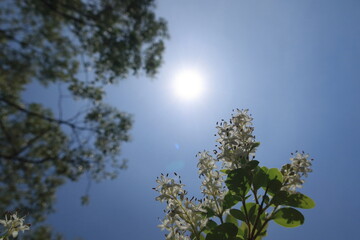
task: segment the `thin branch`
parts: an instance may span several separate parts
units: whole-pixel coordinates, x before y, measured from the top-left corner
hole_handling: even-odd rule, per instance
[[[14,160],[22,162],[31,163],[35,164],[42,163],[53,160],[56,160],[56,158],[50,157],[44,158],[40,160],[36,161],[37,160],[30,160],[27,158],[22,157],[18,156],[13,156],[0,154],[0,158],[6,159],[9,160]]]
[[[40,118],[45,120],[51,122],[55,123],[59,125],[65,125],[73,129],[89,131],[92,131],[96,132],[96,129],[90,128],[88,127],[78,126],[68,121],[63,120],[59,119],[56,119],[42,115],[38,113],[30,111],[6,99],[7,98],[0,97],[0,101],[2,101],[11,106],[19,110],[20,111],[32,116]]]
[[[17,151],[15,155],[17,156],[30,147],[40,138],[45,135],[45,134],[51,130],[51,128],[48,128],[44,130],[44,131],[37,135],[33,138],[28,141],[26,145]]]
[[[8,142],[10,142],[11,146],[12,144],[12,139],[7,130],[5,127],[5,126],[1,118],[0,119],[0,127],[4,133],[5,136]]]
[[[254,237],[256,230],[256,226],[259,220],[261,215],[266,209],[267,208],[263,209],[263,205],[265,201],[265,197],[267,193],[269,188],[269,184],[268,184],[265,191],[264,195],[263,195],[261,204],[260,204],[258,213],[255,221],[253,230],[252,231],[250,236],[253,237]],[[257,238],[252,238],[255,239]]]
[[[245,196],[243,196],[242,201],[242,203],[244,210],[246,221],[247,222],[245,222],[247,226],[249,231],[248,232],[248,239],[250,239],[250,235],[251,229],[250,219],[247,211],[245,200]]]

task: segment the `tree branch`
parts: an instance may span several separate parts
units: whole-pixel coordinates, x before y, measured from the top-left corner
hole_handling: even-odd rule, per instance
[[[55,123],[59,125],[65,125],[73,129],[81,130],[90,131],[96,132],[96,129],[91,128],[87,127],[79,126],[68,121],[63,120],[61,119],[57,119],[45,116],[41,114],[34,112],[28,110],[22,107],[15,103],[14,103],[3,97],[0,97],[0,101],[2,101],[12,107],[31,116],[37,117],[53,123]]]

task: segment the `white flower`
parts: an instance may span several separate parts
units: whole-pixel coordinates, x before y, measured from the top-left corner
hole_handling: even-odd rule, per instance
[[[237,114],[231,117],[229,125],[226,121],[223,121],[217,126],[219,139],[216,141],[220,143],[219,149],[220,151],[217,157],[219,160],[223,161],[223,167],[226,169],[234,169],[242,167],[249,159],[250,155],[254,154],[255,138],[253,135],[253,131],[252,122],[253,118],[248,114],[248,109],[244,110],[237,110]]]
[[[160,196],[157,197],[156,200],[161,202],[166,201],[170,199],[175,198],[178,196],[184,196],[185,194],[185,190],[184,192],[183,187],[185,185],[175,182],[175,180],[167,177],[163,175],[161,175],[159,179],[159,176],[156,181],[159,185],[154,189],[160,193]]]
[[[167,177],[167,176],[162,175],[156,179],[158,185],[155,189],[160,195],[155,199],[162,202],[166,201],[167,205],[165,210],[166,214],[164,218],[158,226],[160,228],[163,230],[167,230],[166,239],[171,240],[189,239],[186,235],[187,232],[197,233],[207,224],[207,220],[203,215],[204,210],[201,202],[197,201],[192,198],[190,200],[186,197],[187,193],[183,188],[184,185],[180,183],[180,176],[178,182],[173,179]]]
[[[294,158],[290,158],[291,164],[287,164],[282,167],[281,171],[284,177],[284,185],[282,189],[283,190],[291,192],[295,192],[297,188],[301,188],[304,182],[305,181],[301,178],[303,177],[307,177],[309,172],[312,172],[311,166],[312,166],[311,160],[309,160],[309,155],[304,153],[305,152],[301,153],[297,152]]]
[[[198,166],[199,170],[199,174],[203,179],[201,187],[202,192],[206,197],[202,206],[212,208],[217,215],[221,215],[223,210],[221,206],[226,192],[223,187],[224,187],[224,182],[223,178],[224,174],[219,171],[215,163],[215,159],[205,151],[199,154],[200,155]]]
[[[21,231],[23,232],[30,229],[28,224],[24,224],[24,217],[20,218],[18,218],[16,211],[14,214],[10,214],[8,220],[8,214],[5,215],[5,220],[0,220],[0,224],[1,224],[5,227],[7,231],[6,234],[7,236],[11,235],[14,239],[15,238],[18,236],[19,231]]]

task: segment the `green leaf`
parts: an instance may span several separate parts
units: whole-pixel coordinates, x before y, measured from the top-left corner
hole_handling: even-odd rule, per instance
[[[205,207],[206,213],[203,214],[208,218],[210,218],[214,216],[215,214],[214,210],[213,209],[209,207]]]
[[[262,169],[263,168],[258,167],[253,179],[253,186],[255,190],[259,189],[261,187],[265,187],[267,185],[268,181],[267,173]]]
[[[246,220],[245,214],[241,211],[237,209],[231,209],[230,212],[231,215],[237,219],[241,220],[241,221],[245,222]]]
[[[243,240],[247,239],[248,232],[248,228],[245,222],[242,222],[242,223],[238,229],[237,237]]]
[[[289,204],[285,204],[289,195],[290,194],[286,191],[278,191],[273,197],[271,201],[271,205],[272,204],[276,206],[283,205],[287,205]]]
[[[287,204],[289,206],[306,209],[310,209],[315,207],[315,202],[309,197],[301,193],[295,193],[290,195],[288,199]]]
[[[235,237],[237,234],[238,230],[237,226],[236,226],[232,223],[224,223],[220,225],[216,228],[220,231],[224,232],[229,238],[230,239],[231,237]]]
[[[270,168],[268,172],[269,180],[279,180],[282,184],[283,180],[283,176],[279,170],[280,169],[274,168]]]
[[[206,229],[207,228],[210,230],[216,227],[217,227],[217,223],[215,221],[211,220],[209,220],[206,225]]]
[[[226,217],[225,222],[232,223],[237,226],[238,226],[238,222],[237,219],[232,216],[233,215],[228,214]]]
[[[309,197],[301,193],[289,193],[285,191],[279,191],[274,197],[272,201],[273,205],[284,205],[299,208],[306,209],[310,209],[315,207],[315,202]]]
[[[259,163],[260,162],[256,160],[252,160],[250,161],[246,164],[246,168],[249,170],[251,170],[257,167]]]
[[[273,218],[276,223],[282,226],[291,228],[292,227],[296,227],[302,225],[304,222],[304,216],[297,210],[293,208],[281,208],[275,212]]]
[[[209,233],[207,234],[206,239],[207,240],[235,240],[238,232],[238,227],[236,226],[232,223],[224,223],[220,225],[219,225],[215,228]]]
[[[273,196],[280,191],[283,185],[282,184],[279,180],[274,179],[269,182],[268,181],[268,185],[267,187],[269,195]],[[266,189],[264,186],[263,189]]]
[[[254,142],[252,146],[251,145],[251,150],[252,150],[260,145],[260,142]]]
[[[283,176],[279,170],[280,169],[274,168],[268,169],[265,167],[260,168],[266,173],[267,173],[267,179],[266,181],[262,180],[265,182],[267,181],[267,185],[266,186],[262,185],[262,187],[265,191],[267,188],[269,195],[273,196],[276,193],[281,190],[283,180]]]
[[[243,198],[247,194],[250,189],[250,172],[245,169],[240,168],[238,169],[232,170],[228,172],[228,176],[226,181],[225,182],[228,189],[232,191],[239,197]]]
[[[223,203],[223,207],[224,209],[228,209],[237,204],[241,199],[240,197],[236,195],[233,191],[230,191],[225,195]],[[215,213],[214,214],[215,216]]]

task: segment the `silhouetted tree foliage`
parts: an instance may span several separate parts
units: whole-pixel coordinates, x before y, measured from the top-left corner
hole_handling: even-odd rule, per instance
[[[29,234],[24,235],[22,239],[25,240],[65,240],[65,239],[62,235],[58,233],[54,233],[51,227],[47,226],[41,226],[35,229],[31,229]],[[80,240],[79,238],[78,240]]]
[[[129,131],[132,121],[130,116],[103,102],[104,87],[134,74],[143,73],[150,77],[154,76],[162,62],[162,56],[164,49],[164,41],[168,36],[166,21],[156,17],[154,11],[154,0],[0,0],[0,186],[0,211],[10,210],[19,208],[28,213],[34,222],[44,221],[46,214],[53,212],[53,205],[57,188],[68,180],[75,181],[86,172],[96,181],[108,178],[114,178],[120,169],[126,167],[126,163],[119,159],[121,144],[129,140]],[[70,117],[64,117],[61,107],[56,113],[39,103],[24,102],[22,94],[26,86],[36,81],[45,86],[56,84],[66,87],[73,99],[85,101],[88,106]],[[44,228],[39,230],[45,236],[48,230]],[[88,201],[85,196],[82,202]],[[63,100],[60,94],[59,101]]]

